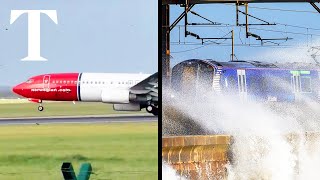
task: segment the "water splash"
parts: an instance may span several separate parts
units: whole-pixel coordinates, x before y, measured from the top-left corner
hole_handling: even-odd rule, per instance
[[[162,179],[167,180],[186,180],[185,178],[178,175],[174,169],[165,162],[162,161]]]
[[[198,130],[210,134],[219,134],[226,133],[232,135],[234,140],[232,147],[232,151],[234,159],[232,163],[227,165],[229,180],[264,179],[280,180],[287,179],[319,179],[320,175],[316,172],[320,164],[320,143],[318,138],[306,138],[306,131],[320,132],[320,122],[319,103],[306,97],[302,97],[303,101],[303,105],[298,105],[287,103],[259,103],[252,101],[241,101],[238,97],[228,96],[224,96],[203,90],[203,92],[208,92],[195,101],[195,97],[184,94],[175,94],[175,98],[168,98],[173,96],[169,93],[163,96],[170,96],[165,98],[164,105],[176,108],[182,116],[186,117],[202,127]],[[289,134],[294,134],[294,141],[288,138]],[[205,173],[210,174],[210,172]]]

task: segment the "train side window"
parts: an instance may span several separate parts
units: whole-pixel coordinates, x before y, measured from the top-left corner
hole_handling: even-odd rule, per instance
[[[66,80],[64,80],[63,83],[66,84]]]
[[[62,84],[62,80],[60,80],[60,84]]]
[[[301,85],[300,83],[301,87],[301,92],[311,92],[311,78],[309,77],[303,77],[302,75],[301,80]]]

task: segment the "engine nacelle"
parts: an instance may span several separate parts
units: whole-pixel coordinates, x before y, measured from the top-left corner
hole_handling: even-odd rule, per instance
[[[101,96],[102,98],[102,102],[107,103],[129,103],[129,90],[123,89],[125,90],[113,89],[104,89],[102,92]]]
[[[136,103],[130,103],[128,104],[115,104],[113,105],[113,109],[117,111],[140,111],[141,109],[140,104]]]

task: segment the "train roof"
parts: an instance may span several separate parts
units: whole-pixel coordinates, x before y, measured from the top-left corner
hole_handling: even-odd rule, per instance
[[[182,64],[189,63],[203,63],[208,64],[212,66],[219,66],[233,68],[270,68],[289,69],[313,69],[320,70],[320,65],[309,63],[293,62],[295,63],[273,63],[257,61],[245,61],[239,60],[235,61],[223,62],[217,61],[210,59],[192,59],[181,62]]]

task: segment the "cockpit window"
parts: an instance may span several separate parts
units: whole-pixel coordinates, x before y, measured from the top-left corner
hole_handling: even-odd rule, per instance
[[[30,79],[25,82],[28,83],[28,84],[33,82],[35,80],[32,79]]]

